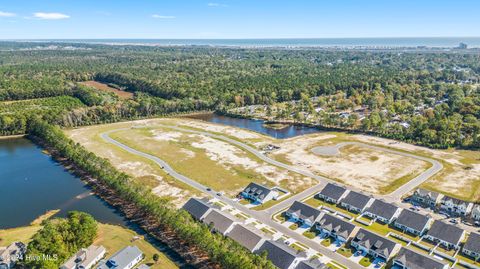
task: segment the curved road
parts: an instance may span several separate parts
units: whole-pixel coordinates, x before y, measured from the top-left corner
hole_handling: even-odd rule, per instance
[[[348,259],[341,255],[334,252],[307,238],[272,220],[269,214],[265,214],[265,212],[252,210],[224,196],[218,196],[214,190],[207,190],[207,187],[189,178],[178,173],[164,161],[157,157],[137,150],[119,142],[111,138],[109,134],[117,131],[128,130],[128,128],[122,128],[109,131],[101,134],[101,138],[108,142],[113,144],[133,154],[146,158],[155,162],[170,175],[183,182],[208,195],[216,198],[238,210],[250,216],[286,235],[305,245],[327,257],[344,265],[351,269],[365,269],[362,266]]]

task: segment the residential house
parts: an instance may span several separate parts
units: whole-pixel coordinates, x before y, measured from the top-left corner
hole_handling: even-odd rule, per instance
[[[262,203],[266,202],[270,200],[278,198],[279,193],[271,189],[253,182],[251,182],[241,193],[242,196],[246,199],[252,200],[253,202]]]
[[[196,219],[198,220],[202,220],[212,209],[210,205],[206,203],[206,201],[199,199],[195,198],[191,198],[183,205],[182,209],[186,210],[189,213]]]
[[[381,200],[376,200],[365,210],[364,214],[372,218],[380,221],[384,223],[390,224],[393,220],[397,218],[401,211],[401,208],[398,207],[394,205]]]
[[[398,217],[395,221],[393,225],[399,229],[405,232],[415,235],[420,236],[424,234],[432,221],[429,217],[423,215],[412,211],[411,210],[403,209],[400,213]]]
[[[99,265],[98,265],[97,269],[132,269],[143,259],[144,255],[137,246],[128,246],[124,248],[117,252],[106,261],[104,260],[100,261]]]
[[[266,240],[255,253],[260,255],[265,252],[267,253],[267,257],[274,265],[280,269],[293,269],[298,265],[301,260],[305,260],[305,258],[299,256],[297,251],[289,247],[282,242],[270,240]]]
[[[440,204],[440,210],[452,216],[467,216],[470,212],[472,210],[473,204],[459,199],[448,196],[445,196],[441,199]]]
[[[18,260],[22,259],[27,249],[25,244],[21,242],[15,242],[6,247],[0,247],[0,268],[5,269],[9,269],[14,268],[14,267],[18,261]]]
[[[438,259],[416,252],[404,247],[402,247],[398,254],[397,254],[393,260],[393,268],[410,269],[449,269],[449,264]]]
[[[64,263],[59,269],[88,269],[92,268],[96,264],[106,255],[106,249],[102,246],[98,246],[92,245],[87,248],[84,248],[79,251]]]
[[[340,186],[335,184],[329,183],[322,189],[322,190],[318,195],[319,198],[327,202],[337,204],[349,191],[343,187]]]
[[[229,237],[238,243],[252,252],[256,251],[264,242],[266,239],[261,232],[252,227],[248,227],[242,224],[236,224],[225,236]]]
[[[472,218],[476,221],[480,221],[480,204],[476,204],[473,208],[471,214]]]
[[[443,197],[443,195],[437,192],[432,191],[421,188],[417,188],[414,192],[411,198],[414,201],[420,204],[421,205],[435,209],[437,205]]]
[[[480,260],[480,234],[471,232],[462,250],[463,253],[468,256],[473,258],[475,260]]]
[[[285,215],[295,222],[300,222],[305,225],[309,226],[313,226],[313,225],[320,215],[321,211],[315,208],[301,202],[295,201],[291,206],[285,213]]]
[[[341,244],[349,240],[357,229],[357,227],[353,224],[344,220],[329,214],[325,213],[320,217],[318,222],[316,223],[315,228],[322,233],[332,237]]]
[[[465,231],[458,227],[444,222],[439,220],[435,220],[425,237],[426,238],[431,241],[442,244],[444,246],[449,249],[453,248],[458,250],[460,242],[464,239],[465,235]]]
[[[229,214],[216,209],[212,209],[203,219],[203,222],[208,225],[211,225],[213,230],[214,231],[218,232],[224,235],[228,233],[238,221],[236,218]]]
[[[382,236],[373,233],[362,228],[361,228],[352,240],[350,244],[353,247],[358,250],[368,254],[375,258],[381,258],[387,261],[398,251],[401,245],[394,242]]]
[[[320,261],[321,260],[315,259],[314,260],[306,261],[301,261],[295,269],[328,269],[329,267],[325,264]]]
[[[358,192],[352,191],[351,191],[340,201],[340,205],[348,210],[356,213],[360,213],[364,211],[368,206],[370,206],[374,199],[368,196]]]

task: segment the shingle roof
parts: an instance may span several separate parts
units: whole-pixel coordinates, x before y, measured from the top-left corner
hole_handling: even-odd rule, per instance
[[[361,228],[357,234],[353,239],[353,241],[364,247],[377,253],[384,255],[387,259],[391,255],[396,245],[396,243],[390,240],[383,237]]]
[[[195,198],[190,198],[183,206],[182,208],[191,214],[194,218],[199,219],[208,211],[211,207],[203,201],[199,199]]]
[[[317,259],[309,261],[301,261],[295,269],[326,269],[328,268],[325,264],[321,262]]]
[[[346,189],[340,186],[330,183],[328,183],[322,190],[320,193],[321,194],[328,197],[336,200],[340,199],[342,195],[346,192]]]
[[[232,225],[236,222],[236,219],[232,216],[216,209],[214,209],[211,211],[204,217],[203,222],[208,225],[213,224],[214,229],[222,233],[222,234],[226,232],[230,227]]]
[[[342,236],[344,238],[348,238],[350,235],[354,230],[356,226],[353,224],[336,217],[329,214],[324,214],[317,223],[322,228],[331,232],[333,231],[338,235]]]
[[[395,222],[415,230],[418,231],[422,231],[428,222],[429,221],[429,217],[423,215],[412,211],[411,210],[403,209],[399,216]]]
[[[256,247],[258,243],[262,241],[264,238],[261,232],[252,227],[246,227],[242,224],[238,224],[233,227],[233,229],[226,235],[231,238],[243,246],[251,251]]]
[[[464,232],[464,230],[460,228],[453,225],[448,224],[438,220],[435,220],[427,234],[441,240],[452,244],[457,245],[460,241]]]
[[[344,198],[339,202],[344,203],[345,203],[352,206],[357,208],[362,209],[366,206],[371,198],[368,196],[358,192],[352,191],[350,191],[346,196],[345,198]]]
[[[438,198],[439,194],[438,192],[431,191],[421,188],[419,188],[415,190],[415,194],[422,197],[427,197],[431,199],[432,200],[436,200]]]
[[[124,268],[139,256],[143,255],[143,254],[137,246],[127,246],[114,254],[107,262],[101,262],[97,269],[120,268]]]
[[[448,196],[444,196],[441,200],[443,202],[450,200],[451,200],[453,204],[458,205],[464,205],[466,206],[470,203],[453,197]]]
[[[470,233],[469,237],[468,237],[467,241],[464,246],[464,249],[477,253],[480,253],[480,234],[476,233]]]
[[[301,219],[307,220],[305,219],[307,219],[313,222],[316,220],[321,213],[321,211],[306,204],[296,201],[295,201],[287,211],[289,213],[295,213]]]
[[[379,200],[376,199],[368,209],[366,209],[366,212],[369,212],[377,216],[379,216],[390,220],[398,209],[398,207],[392,204]]]
[[[440,261],[431,257],[426,256],[403,247],[402,247],[395,259],[399,261],[409,269],[426,269],[424,268],[433,269],[441,269],[445,268],[446,263]]]
[[[257,198],[258,199],[263,200],[271,191],[272,190],[268,188],[253,182],[252,182],[242,191],[248,194]]]
[[[297,257],[296,255],[296,251],[282,243],[277,241],[267,240],[260,247],[255,253],[260,254],[266,251],[267,253],[267,258],[276,266],[281,269],[287,269],[294,262]]]

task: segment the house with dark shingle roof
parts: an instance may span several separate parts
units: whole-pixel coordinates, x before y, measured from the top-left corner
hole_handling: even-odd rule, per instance
[[[267,257],[274,265],[280,269],[293,269],[298,265],[301,260],[306,259],[297,255],[298,253],[293,249],[281,242],[270,240],[266,240],[255,253],[260,255],[265,252],[267,253]]]
[[[295,222],[300,222],[305,225],[310,226],[312,226],[321,214],[321,211],[315,208],[301,202],[295,201],[291,206],[285,213],[285,215]]]
[[[396,218],[397,218],[401,211],[401,208],[398,207],[394,205],[381,200],[376,200],[365,210],[364,214],[374,219],[376,219],[384,223],[388,223],[389,224]]]
[[[294,269],[326,269],[330,268],[328,267],[323,263],[317,259],[313,259],[315,260],[307,261],[301,261],[297,267]]]
[[[204,216],[212,210],[211,206],[209,205],[204,201],[200,199],[195,198],[191,198],[183,205],[182,209],[183,209],[192,215],[195,219],[200,220],[202,220]]]
[[[348,239],[352,237],[355,232],[356,232],[357,228],[354,224],[351,223],[329,214],[324,213],[315,225],[315,228],[322,233],[332,237],[341,243],[348,241]]]
[[[236,224],[225,236],[229,237],[238,243],[252,252],[256,251],[264,242],[266,239],[261,232],[256,229],[252,227],[248,227],[242,224]]]
[[[468,238],[462,250],[462,252],[466,255],[471,257],[476,260],[480,260],[480,234],[476,233],[471,233]]]
[[[407,209],[403,209],[395,221],[393,225],[399,229],[405,232],[420,236],[424,234],[429,227],[432,221],[432,219],[428,217],[418,213],[412,211]]]
[[[253,182],[251,182],[241,193],[242,196],[246,199],[252,200],[252,201],[260,203],[263,203],[273,199],[276,199],[278,196],[278,192],[266,187]]]
[[[393,260],[393,268],[410,269],[449,269],[449,264],[445,262],[441,261],[430,256],[427,256],[416,252],[404,247],[403,246],[399,252]]]
[[[433,209],[434,209],[439,202],[443,195],[437,192],[427,190],[422,188],[417,188],[414,192],[411,198],[414,201],[420,204],[421,205],[429,207]]]
[[[203,219],[203,222],[208,225],[212,225],[212,229],[215,231],[220,233],[224,235],[230,231],[233,227],[234,225],[238,223],[238,220],[231,215],[216,209],[212,209]]]
[[[439,243],[448,248],[458,249],[460,242],[464,239],[466,234],[464,230],[458,227],[444,222],[439,220],[435,220],[428,232],[425,236],[427,239],[436,243]]]
[[[480,204],[475,204],[473,208],[471,214],[472,218],[477,221],[480,221]]]
[[[373,201],[373,198],[370,197],[361,193],[353,191],[351,191],[340,201],[340,205],[348,210],[353,212],[360,213],[364,211]]]
[[[319,198],[327,202],[337,204],[349,191],[343,187],[340,186],[335,184],[329,183],[322,189],[322,190],[318,195]]]
[[[386,238],[373,233],[362,228],[360,229],[351,242],[351,246],[360,251],[367,253],[375,258],[381,258],[387,261],[400,249],[401,245],[394,242]]]
[[[447,196],[445,196],[441,199],[440,204],[440,210],[446,213],[451,216],[466,216],[469,214],[473,207],[473,203],[467,202],[453,197]]]

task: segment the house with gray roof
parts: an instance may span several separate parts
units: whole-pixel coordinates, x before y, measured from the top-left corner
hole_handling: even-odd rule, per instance
[[[7,269],[14,268],[16,264],[19,260],[23,258],[23,257],[26,252],[27,248],[25,244],[21,242],[14,242],[9,245],[10,246],[4,247],[0,247],[0,268],[5,268]]]
[[[449,269],[449,264],[438,259],[432,258],[434,257],[424,255],[406,248],[402,247],[398,254],[397,254],[393,260],[393,268],[410,269]]]
[[[402,231],[407,232],[411,234],[420,236],[424,234],[429,227],[432,221],[432,219],[428,217],[418,213],[412,211],[407,209],[403,209],[400,213],[398,217],[395,221],[393,225]]]
[[[471,214],[472,218],[476,221],[480,221],[480,204],[477,204],[473,206]]]
[[[206,215],[208,213],[212,210],[211,206],[208,204],[203,200],[196,198],[191,198],[183,205],[182,209],[183,209],[192,215],[192,217],[198,220],[202,220]]]
[[[327,269],[330,268],[325,265],[327,264],[322,263],[320,260],[316,259],[308,261],[301,261],[297,267],[294,269]]]
[[[304,257],[300,257],[297,251],[289,247],[282,242],[270,240],[266,240],[255,253],[260,255],[265,252],[267,253],[267,257],[274,265],[280,269],[293,269],[298,265],[300,261],[305,259]]]
[[[365,210],[364,214],[372,218],[380,221],[384,223],[390,224],[393,220],[397,218],[401,211],[401,208],[398,207],[392,204],[388,203],[384,201],[375,199],[371,205]]]
[[[98,269],[132,269],[143,259],[144,255],[137,246],[127,246],[114,254],[107,261],[101,260],[97,268]]]
[[[349,191],[343,187],[340,186],[335,184],[329,183],[322,189],[322,190],[318,195],[319,198],[327,202],[337,204]]]
[[[358,250],[368,254],[375,258],[381,258],[387,261],[400,249],[401,245],[394,242],[386,238],[366,230],[362,228],[360,229],[351,242],[351,246]]]
[[[269,188],[253,182],[251,182],[241,193],[242,196],[246,199],[252,200],[253,202],[262,203],[266,202],[270,200],[275,199],[278,197],[278,192],[275,191]]]
[[[59,269],[88,269],[92,268],[96,264],[104,257],[106,253],[106,249],[102,246],[90,245],[88,248],[84,248],[80,250],[74,255],[65,262]]]
[[[453,248],[458,250],[460,242],[464,239],[466,234],[464,230],[458,227],[444,222],[439,220],[435,220],[428,232],[425,236],[425,238],[436,243],[439,243],[449,249]]]
[[[414,192],[411,198],[413,201],[423,206],[429,207],[433,209],[436,208],[437,204],[439,204],[440,201],[443,196],[443,195],[437,192],[432,191],[421,188],[417,188]]]
[[[473,258],[475,260],[480,260],[480,234],[471,232],[462,250],[463,253],[468,256]]]
[[[252,252],[256,251],[264,242],[266,239],[261,232],[256,229],[252,227],[248,227],[243,224],[236,224],[225,236],[229,237],[238,243]]]
[[[446,213],[451,216],[467,216],[471,211],[473,207],[473,203],[467,202],[453,197],[447,196],[445,196],[441,199],[440,204],[440,209],[441,211]]]
[[[340,201],[340,205],[348,210],[356,213],[360,213],[364,211],[368,206],[370,206],[374,199],[368,196],[358,192],[352,191],[351,191]]]
[[[313,226],[313,225],[320,215],[321,211],[315,208],[301,202],[295,201],[291,206],[285,213],[285,215],[295,222],[300,222],[305,225],[309,226]]]
[[[214,231],[218,232],[224,235],[229,232],[238,221],[236,218],[229,214],[216,209],[212,209],[203,219],[203,222],[208,225],[211,225],[213,230]]]
[[[315,228],[320,232],[327,235],[332,237],[340,243],[343,243],[353,236],[353,234],[357,231],[357,227],[353,224],[344,220],[329,214],[324,213],[315,225]]]

